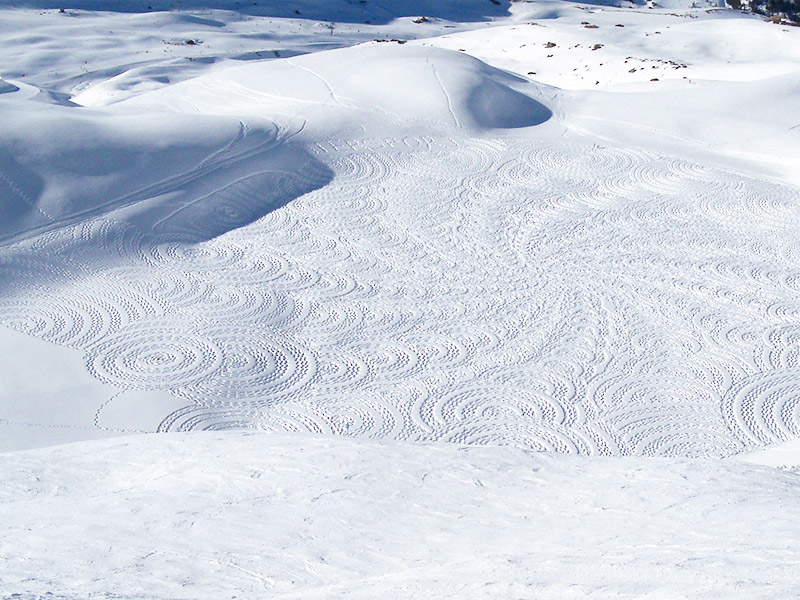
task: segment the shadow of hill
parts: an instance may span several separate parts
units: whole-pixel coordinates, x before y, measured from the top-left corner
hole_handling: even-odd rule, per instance
[[[48,232],[100,219],[136,229],[146,239],[190,244],[205,241],[249,224],[302,195],[330,183],[333,172],[299,145],[281,141],[279,128],[249,127],[239,122],[239,132],[232,136],[235,127],[232,120],[149,114],[149,124],[141,123],[138,115],[86,118],[85,114],[54,106],[52,110],[32,113],[9,111],[18,125],[7,127],[7,139],[0,147],[0,247]],[[41,134],[26,142],[21,133],[35,127]],[[61,139],[60,145],[48,142],[50,138]]]
[[[234,164],[227,172],[199,178],[194,182],[157,197],[141,199],[130,205],[77,220],[69,217],[16,237],[19,243],[0,243],[0,301],[55,289],[85,275],[83,266],[76,271],[75,265],[89,265],[98,272],[128,264],[148,263],[166,247],[189,252],[198,245],[236,229],[247,226],[301,196],[329,183],[333,177],[332,171],[300,147],[284,144],[246,165],[249,173],[244,174]],[[57,254],[41,255],[33,247],[50,247],[51,240],[58,240]],[[27,210],[20,209],[12,225],[25,226]],[[29,188],[41,187],[40,180],[31,178]]]
[[[197,243],[210,240],[233,230],[247,226],[301,196],[326,185],[332,181],[334,172],[302,148],[286,144],[269,150],[263,158],[246,162],[243,170],[234,165],[225,173],[208,181],[201,177],[176,193],[149,202],[111,213],[108,217],[136,228],[147,238],[160,243]]]
[[[400,17],[423,16],[453,21],[484,21],[509,15],[509,0],[326,0],[321,2],[317,0],[8,0],[2,4],[6,7],[99,11],[138,13],[160,11],[229,10],[252,16],[263,16],[281,18],[299,18],[320,21],[383,24]]]

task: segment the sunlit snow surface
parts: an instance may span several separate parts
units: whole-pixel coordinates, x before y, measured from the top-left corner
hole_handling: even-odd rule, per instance
[[[0,552],[0,595],[145,598],[514,597],[795,597],[796,474],[716,459],[744,455],[753,462],[796,470],[800,417],[800,31],[729,11],[641,6],[625,9],[561,2],[442,2],[426,14],[424,2],[329,3],[269,3],[242,11],[220,0],[180,10],[131,2],[123,13],[107,3],[80,0],[59,8],[41,0],[0,10],[0,452],[80,441],[79,445],[1,455],[0,538],[18,540]],[[245,429],[274,434],[186,434],[88,442],[122,434]],[[535,456],[535,450],[582,457]]]
[[[798,192],[794,189],[629,149],[508,139],[427,139],[421,136],[375,141],[386,146],[364,151],[346,142],[318,144],[297,174],[258,174],[233,183],[145,231],[101,219],[57,230],[5,251],[2,266],[7,294],[0,303],[3,323],[48,340],[86,351],[86,368],[100,380],[123,389],[166,390],[185,401],[185,408],[164,415],[160,431],[239,426],[344,433],[380,438],[522,444],[530,448],[582,453],[719,455],[796,436],[800,378],[796,370],[798,325],[791,318],[798,312]],[[273,197],[300,196],[250,225],[208,241],[186,244],[186,237],[208,238],[225,221],[259,215]],[[322,186],[327,166],[333,181]],[[115,409],[113,400],[97,415]]]
[[[228,434],[173,434],[91,442],[3,456],[4,479],[0,494],[0,533],[11,542],[0,546],[1,584],[6,597],[72,599],[114,596],[127,599],[244,598],[316,599],[431,598],[463,599],[528,598],[560,599],[703,598],[787,599],[797,594],[800,481],[796,475],[720,460],[573,457],[483,446],[397,444],[327,437]]]
[[[800,194],[795,187],[647,150],[568,138],[547,104],[549,91],[462,55],[432,48],[372,45],[223,70],[96,111],[59,107],[24,114],[11,128],[18,154],[5,151],[6,245],[2,250],[0,316],[5,325],[84,352],[86,370],[117,389],[166,391],[184,403],[178,410],[164,408],[158,431],[247,427],[421,441],[515,444],[538,450],[591,454],[721,456],[797,435],[800,380],[797,370]],[[111,393],[93,417],[98,427],[126,427],[110,415],[133,410]],[[395,95],[394,82],[416,91],[411,98]],[[256,115],[273,110],[274,122]]]

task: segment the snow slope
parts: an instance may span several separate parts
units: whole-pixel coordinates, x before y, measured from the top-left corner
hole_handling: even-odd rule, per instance
[[[162,413],[159,429],[248,427],[342,433],[399,439],[513,443],[539,449],[579,453],[720,456],[796,436],[794,352],[783,343],[794,335],[797,188],[647,150],[570,134],[569,117],[552,116],[567,105],[557,90],[505,74],[461,53],[388,42],[224,69],[96,110],[39,105],[5,124],[17,155],[7,152],[6,184],[20,209],[4,252],[1,315],[7,325],[85,352],[86,367],[98,380],[121,390],[160,390],[184,400],[181,410]],[[97,407],[96,424],[120,397]],[[28,103],[8,95],[13,110]],[[398,97],[395,86],[415,92]]]
[[[113,594],[136,599],[211,598],[523,598],[789,598],[797,594],[798,476],[738,463],[705,460],[580,458],[532,453],[517,449],[448,445],[417,446],[303,436],[228,434],[145,436],[3,455],[4,484],[0,493],[0,533],[9,543],[0,546],[3,593],[8,597],[93,598]]]
[[[616,143],[666,152],[704,163],[711,163],[800,183],[800,145],[797,77],[800,54],[796,28],[779,27],[752,16],[718,10],[627,10],[561,3],[515,2],[516,21],[512,24],[444,35],[418,43],[466,52],[493,65],[570,92],[562,95],[558,111],[571,129]]]
[[[271,123],[256,123],[246,126],[237,119],[182,117],[171,114],[115,114],[96,111],[88,113],[67,108],[40,106],[33,110],[10,101],[4,112],[7,118],[0,126],[5,148],[0,151],[5,218],[0,228],[0,239],[7,241],[30,235],[35,231],[55,228],[100,217],[111,211],[134,205],[137,213],[145,203],[150,213],[169,195],[170,211],[182,210],[185,219],[204,219],[210,210],[202,199],[210,190],[227,188],[235,182],[262,180],[277,171],[291,176],[292,169],[303,170],[304,153],[282,144],[281,136],[288,135]],[[230,227],[247,224],[275,207],[265,199]],[[138,224],[142,230],[157,226],[154,221]],[[192,189],[191,198],[177,197]],[[167,215],[160,215],[159,223],[169,220]],[[203,239],[188,233],[192,241]]]

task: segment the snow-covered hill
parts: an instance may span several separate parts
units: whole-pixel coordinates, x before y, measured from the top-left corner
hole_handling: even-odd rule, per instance
[[[734,455],[771,466],[796,466],[800,415],[799,289],[800,177],[800,30],[712,6],[546,2],[212,2],[29,1],[0,6],[0,432],[3,537],[19,541],[0,553],[0,596],[65,597],[404,597],[790,597],[798,592],[791,516],[796,475],[723,460]],[[426,464],[442,485],[411,490]],[[256,435],[201,433],[243,429],[273,432]],[[117,435],[192,431],[103,441]]]

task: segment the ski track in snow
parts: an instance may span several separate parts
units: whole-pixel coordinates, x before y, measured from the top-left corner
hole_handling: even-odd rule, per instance
[[[309,146],[311,155],[334,173],[329,184],[311,163],[297,173],[255,173],[212,192],[213,213],[199,218],[173,213],[147,232],[106,218],[70,225],[0,249],[0,323],[46,340],[85,351],[87,368],[96,378],[123,389],[164,390],[185,401],[185,408],[164,416],[160,431],[248,427],[277,431],[305,431],[402,440],[521,445],[533,449],[586,454],[724,456],[800,435],[800,327],[799,193],[795,188],[642,151],[587,144],[461,135],[388,138],[368,149],[360,140],[333,140]],[[266,196],[277,208],[250,225],[213,237],[264,205]],[[200,170],[237,158],[228,147]],[[13,172],[1,176],[15,190]]]

